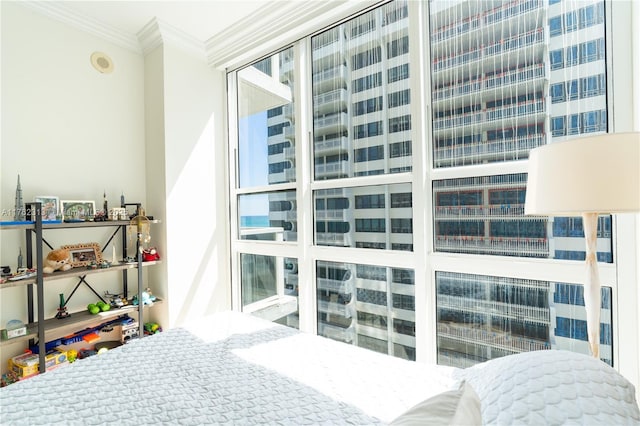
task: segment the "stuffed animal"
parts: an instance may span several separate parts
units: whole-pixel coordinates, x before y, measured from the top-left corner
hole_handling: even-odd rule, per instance
[[[67,271],[73,267],[69,264],[70,252],[66,249],[57,249],[48,253],[46,258],[43,262],[43,273],[51,273],[57,270]]]

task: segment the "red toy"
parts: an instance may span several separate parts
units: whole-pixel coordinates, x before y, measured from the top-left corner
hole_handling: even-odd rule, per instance
[[[145,249],[142,254],[144,262],[145,261],[155,261],[160,259],[160,257],[158,253],[157,252],[156,248],[152,247],[153,248]]]

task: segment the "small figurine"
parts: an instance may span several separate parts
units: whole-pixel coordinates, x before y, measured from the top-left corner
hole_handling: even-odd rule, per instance
[[[65,306],[64,297],[64,296],[61,292],[59,295],[60,303],[59,301],[59,306],[57,310],[57,313],[55,317],[57,319],[63,319],[69,317],[70,315],[67,310],[67,307]]]
[[[20,175],[18,175],[17,182],[15,197],[15,204],[14,221],[24,221],[26,217],[26,213],[23,200],[22,191],[20,180]]]

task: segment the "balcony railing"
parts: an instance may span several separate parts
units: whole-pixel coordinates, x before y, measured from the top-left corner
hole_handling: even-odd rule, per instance
[[[467,312],[475,312],[509,318],[520,319],[531,322],[535,322],[549,325],[550,321],[549,309],[530,306],[520,305],[494,301],[438,294],[437,297],[437,304],[438,308],[444,308]]]
[[[318,311],[320,312],[339,315],[345,318],[351,318],[354,316],[355,310],[352,304],[345,304],[334,302],[324,301],[320,300],[318,303]]]
[[[477,160],[503,160],[506,158],[518,159],[527,158],[530,150],[546,143],[546,134],[535,134],[512,138],[465,144],[461,143],[434,149],[434,157],[437,166],[453,164],[459,164],[460,160],[467,158],[471,158]]]
[[[485,237],[463,236],[446,236],[438,235],[435,240],[435,247],[436,251],[452,252],[459,253],[490,254],[506,256],[515,256],[522,255],[530,257],[549,257],[549,242],[547,238],[526,238],[504,237]]]
[[[324,278],[317,278],[316,282],[317,284],[317,288],[322,290],[326,290],[338,293],[345,294],[352,294],[354,289],[354,283],[353,279],[345,280],[347,281]]]
[[[434,130],[452,129],[452,128],[482,124],[486,122],[499,120],[521,116],[529,116],[533,114],[545,112],[545,104],[544,99],[535,99],[511,105],[505,105],[462,114],[459,114],[433,120],[433,124]]]
[[[457,340],[465,343],[486,346],[516,353],[538,350],[542,350],[551,349],[551,346],[546,342],[514,336],[509,333],[496,331],[491,331],[475,328],[468,326],[438,323],[437,328],[437,333],[439,338],[444,337]]]
[[[481,205],[471,206],[437,206],[435,209],[435,216],[436,220],[441,219],[471,219],[475,220],[496,217],[512,217],[520,220],[528,218],[524,216],[524,204],[515,204],[508,206],[498,206],[494,205],[488,206]],[[530,216],[533,218],[539,219],[534,216]]]
[[[493,89],[508,85],[526,82],[546,77],[545,76],[545,65],[540,63],[529,66],[493,75],[489,77],[480,77],[463,83],[446,86],[433,91],[433,100],[436,101],[479,92],[483,90]]]
[[[343,136],[342,137],[319,141],[314,142],[314,156],[319,156],[341,152],[346,152],[349,148],[348,138]]]
[[[334,162],[330,163],[320,164],[315,165],[315,175],[316,179],[320,179],[329,177],[340,176],[346,176],[349,174],[350,164],[346,159],[342,161]]]
[[[318,326],[318,333],[321,335],[332,339],[341,341],[347,343],[353,343],[355,336],[355,329],[353,325],[347,328],[343,328],[338,326],[327,324],[320,323]]]
[[[334,246],[347,247],[351,246],[352,236],[348,233],[318,232],[320,233],[316,233],[316,243],[322,245],[329,245]]]
[[[540,8],[543,4],[542,0],[526,0],[524,1],[514,1],[482,14],[477,14],[463,20],[437,28],[431,34],[431,39],[435,42],[439,42],[468,33],[478,28],[493,24],[497,22],[506,20],[529,11]]]
[[[544,38],[544,32],[542,28],[537,28],[528,32],[505,39],[499,41],[489,45],[452,55],[448,57],[441,57],[434,59],[432,66],[433,72],[438,72],[446,69],[455,67],[500,54],[505,52],[519,49],[523,47],[543,42]]]

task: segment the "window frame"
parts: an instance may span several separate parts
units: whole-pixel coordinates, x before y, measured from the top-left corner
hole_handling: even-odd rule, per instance
[[[420,22],[428,22],[428,8],[420,2],[409,2],[410,33],[425,50],[410,49],[411,74],[421,73],[424,79],[413,79],[411,88],[413,92],[411,108],[414,118],[411,132],[413,140],[425,140],[426,144],[413,144],[413,168],[411,172],[390,175],[340,179],[344,187],[412,182],[412,194],[422,194],[413,200],[414,252],[389,252],[384,265],[413,270],[416,276],[416,348],[418,362],[436,362],[435,336],[435,271],[456,271],[473,274],[490,275],[489,271],[501,270],[507,276],[572,283],[580,282],[584,265],[580,262],[545,259],[527,259],[514,263],[512,258],[488,256],[469,256],[446,253],[434,253],[430,235],[433,235],[430,184],[432,180],[500,173],[505,174],[526,172],[527,161],[470,166],[459,169],[435,168],[429,158],[431,142],[430,121],[423,112],[429,109],[430,90],[429,25],[419,26]],[[335,261],[336,256],[348,258],[349,263],[371,264],[371,250],[355,248],[345,250],[312,245],[313,215],[303,215],[297,225],[307,233],[299,233],[298,242],[275,245],[267,242],[244,242],[237,238],[236,198],[239,194],[286,189],[296,189],[299,208],[313,211],[312,191],[329,188],[327,181],[313,181],[313,167],[304,166],[311,156],[308,138],[310,126],[299,118],[296,122],[296,183],[272,185],[268,188],[235,188],[237,154],[233,144],[237,134],[234,112],[237,108],[237,100],[231,95],[227,97],[228,136],[231,143],[227,149],[230,214],[229,242],[232,307],[238,309],[238,263],[239,252],[299,258],[299,269],[304,271],[305,288],[301,287],[300,306],[315,309],[315,261]],[[640,290],[617,284],[637,281],[638,273],[635,257],[640,248],[635,236],[640,232],[640,221],[633,215],[615,215],[611,222],[615,251],[612,265],[599,263],[601,282],[611,284],[615,325],[612,331],[616,349],[614,353],[614,368],[628,375],[637,388],[640,383],[640,364],[638,360],[640,335],[635,328],[638,322],[626,324],[618,319],[637,309]],[[631,31],[629,24],[630,6],[620,2],[606,2],[604,6],[607,32],[604,41],[598,44],[598,55],[606,54],[602,48],[606,43],[609,106],[611,111],[632,110],[633,98],[620,84],[614,88],[613,80],[630,80],[631,61],[621,43],[613,46],[611,34]],[[310,57],[310,37],[313,33],[302,28],[289,37],[296,55],[296,68],[299,75],[309,75],[310,64],[300,59]],[[295,113],[298,118],[310,115],[311,88],[298,77],[296,84],[299,96]],[[610,131],[631,130],[634,125],[633,118],[624,114],[614,117],[612,112],[608,118]],[[233,73],[250,61],[244,60],[228,68],[227,81],[228,93],[233,94],[237,88]],[[317,328],[313,312],[300,317],[300,330],[315,333]],[[348,19],[354,11],[353,7],[347,11],[340,9],[331,19],[335,22]],[[366,7],[358,6],[363,12],[381,3]]]

